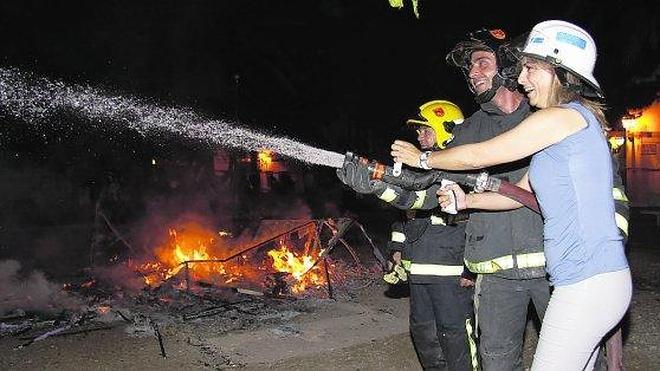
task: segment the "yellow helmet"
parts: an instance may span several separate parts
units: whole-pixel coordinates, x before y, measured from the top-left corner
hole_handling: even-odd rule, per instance
[[[419,115],[421,119],[410,119],[405,122],[409,125],[416,126],[428,126],[434,130],[436,137],[436,146],[440,149],[444,149],[454,138],[452,132],[455,125],[460,124],[464,121],[464,117],[460,108],[455,104],[446,100],[434,100],[423,104],[419,109]]]

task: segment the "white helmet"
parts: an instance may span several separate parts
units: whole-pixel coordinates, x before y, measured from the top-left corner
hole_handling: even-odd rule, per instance
[[[597,96],[602,98],[603,94],[599,84],[593,75],[597,52],[594,40],[585,30],[573,24],[564,21],[550,20],[536,24],[530,32],[521,54],[546,60],[557,66],[577,75],[595,91]]]

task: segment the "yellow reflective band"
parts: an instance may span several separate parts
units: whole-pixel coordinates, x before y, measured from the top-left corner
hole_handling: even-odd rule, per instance
[[[424,264],[412,263],[410,267],[410,274],[419,275],[446,276],[460,276],[463,272],[464,268],[463,265],[450,265],[428,264]]]
[[[417,209],[421,208],[423,204],[426,197],[426,191],[416,191],[415,194],[416,192],[417,197],[414,203],[411,207],[411,209]]]
[[[402,243],[405,242],[406,238],[405,234],[401,232],[393,231],[391,234],[391,241],[396,242]]]
[[[626,236],[628,236],[628,220],[622,215],[618,213],[615,213],[615,221],[618,228],[623,231]]]
[[[432,225],[441,225],[446,226],[446,224],[443,218],[435,215],[431,215],[430,219]]]
[[[537,253],[533,253],[518,255],[516,256],[517,262],[517,266],[520,268],[527,268],[540,267],[545,266],[546,261],[545,256],[543,252],[539,252]]]
[[[629,202],[629,201],[624,192],[620,189],[615,187],[614,189],[613,187],[613,197],[615,201],[622,201]]]
[[[514,262],[513,255],[507,255],[487,261],[479,262],[471,262],[465,259],[465,264],[471,272],[484,274],[489,273],[494,273],[503,270],[514,268]],[[516,258],[518,264],[517,268],[532,268],[545,266],[545,258],[544,253],[540,252],[536,253],[533,253],[517,255]]]
[[[405,270],[410,271],[412,263],[410,260],[401,260],[401,265]]]
[[[472,262],[465,260],[465,264],[471,272],[478,273],[493,273],[502,270],[509,269],[513,268],[513,257],[510,255],[501,257],[487,261],[481,262]]]
[[[475,371],[479,370],[478,353],[476,343],[474,339],[474,330],[471,319],[467,318],[465,322],[466,331],[468,336],[468,341],[470,353],[471,362],[472,370]]]
[[[389,0],[390,6],[393,7],[398,8],[402,8],[403,6],[403,0]]]
[[[378,197],[382,200],[389,203],[393,201],[398,195],[394,189],[390,188],[386,188],[386,190]]]

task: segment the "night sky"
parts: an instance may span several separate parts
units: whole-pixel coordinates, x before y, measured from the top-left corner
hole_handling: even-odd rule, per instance
[[[525,2],[514,10],[506,9],[504,2],[487,4],[420,0],[420,19],[415,18],[409,0],[403,9],[391,8],[387,0],[261,1],[52,1],[8,0],[0,2],[0,60],[2,67],[15,67],[51,78],[99,87],[113,93],[143,97],[166,106],[185,106],[215,118],[237,119],[246,126],[286,135],[314,145],[341,152],[363,148],[383,154],[393,138],[404,135],[402,124],[422,102],[443,97],[457,102],[468,114],[476,108],[460,73],[444,64],[444,54],[468,31],[485,25],[502,27],[515,36],[528,30],[540,20],[553,19],[571,20],[592,32],[600,53],[595,74],[607,94],[610,114],[615,120],[626,108],[646,105],[653,100],[658,80],[633,84],[639,80],[649,80],[658,66],[658,6],[652,1],[633,0],[605,6],[599,1]]]

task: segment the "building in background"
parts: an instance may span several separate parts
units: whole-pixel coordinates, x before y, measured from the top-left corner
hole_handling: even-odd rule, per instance
[[[660,100],[656,100],[653,104],[643,109],[629,112],[629,115],[622,119],[622,124],[625,130],[623,138],[624,145],[622,154],[626,160],[620,163],[625,165],[625,176],[627,193],[633,207],[646,208],[660,208],[660,159],[659,155],[660,145]],[[611,132],[610,137],[610,143],[621,141],[617,132]]]

